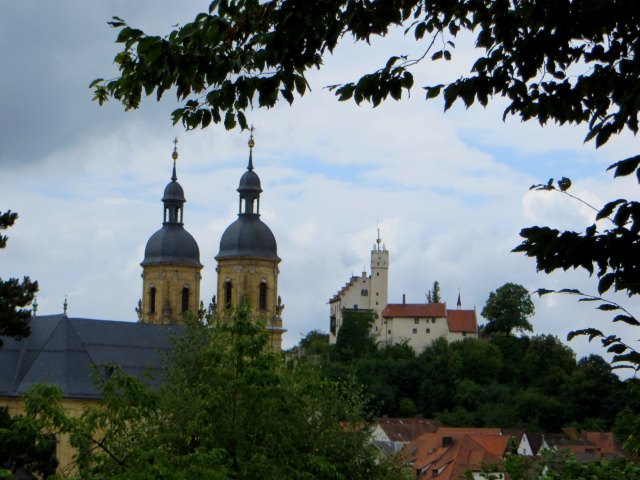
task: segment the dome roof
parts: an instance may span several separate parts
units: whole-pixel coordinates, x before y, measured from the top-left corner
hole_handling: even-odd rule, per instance
[[[176,264],[202,266],[199,259],[199,248],[194,238],[185,230],[181,224],[175,223],[165,223],[162,228],[153,234],[148,241],[145,250],[145,256],[141,266],[171,263]]]
[[[220,243],[220,250],[215,259],[238,257],[254,257],[280,260],[277,254],[277,246],[275,238],[273,234],[267,225],[261,221],[258,215],[250,214],[241,214],[238,219],[229,226],[222,235]]]
[[[186,200],[184,196],[184,191],[181,185],[177,181],[173,180],[165,187],[164,194],[162,200],[164,202],[169,201],[180,202],[184,203]]]
[[[242,176],[239,183],[238,192],[245,192],[254,191],[259,193],[262,192],[260,180],[257,174],[251,169],[246,171]]]

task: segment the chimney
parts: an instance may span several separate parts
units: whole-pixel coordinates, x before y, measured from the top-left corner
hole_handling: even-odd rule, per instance
[[[402,299],[402,303],[405,304],[406,304],[406,296],[403,292]]]

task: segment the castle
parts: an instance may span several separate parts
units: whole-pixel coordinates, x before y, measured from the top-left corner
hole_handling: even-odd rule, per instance
[[[442,337],[451,342],[468,337],[477,338],[478,330],[476,314],[475,310],[462,310],[459,296],[456,310],[447,309],[446,303],[424,303],[410,304],[406,303],[404,294],[402,303],[388,303],[389,252],[381,240],[378,231],[378,237],[371,251],[371,275],[363,271],[361,276],[354,276],[329,300],[330,312],[330,343],[335,343],[342,325],[344,310],[366,311],[374,313],[374,320],[369,330],[369,336],[375,340],[376,344],[380,347],[405,343],[413,348],[415,352],[420,353],[436,339]]]

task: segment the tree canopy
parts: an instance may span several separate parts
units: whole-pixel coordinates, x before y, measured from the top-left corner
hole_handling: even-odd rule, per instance
[[[22,338],[26,337],[30,334],[29,321],[31,314],[31,309],[23,308],[31,304],[38,289],[38,283],[31,281],[29,277],[25,276],[21,282],[15,278],[10,278],[7,280],[0,279],[0,336],[8,336],[18,338]],[[12,226],[18,217],[17,213],[9,211],[0,214],[0,232]],[[7,236],[0,234],[0,249],[5,248],[7,243]],[[0,347],[4,344],[0,338]]]
[[[488,334],[511,334],[513,330],[520,331],[533,331],[532,326],[528,320],[534,313],[535,309],[532,301],[526,288],[521,285],[512,283],[506,283],[495,291],[490,293],[481,315],[489,321],[484,327],[484,332]]]
[[[381,61],[379,70],[365,73],[358,79],[334,88],[339,100],[369,101],[375,106],[387,98],[399,99],[414,87],[412,68],[424,60],[449,61],[456,50],[454,40],[462,30],[475,36],[476,58],[468,74],[450,83],[424,86],[427,99],[443,94],[446,109],[459,99],[467,106],[477,101],[485,106],[492,96],[506,97],[509,103],[504,113],[544,122],[588,123],[588,139],[595,138],[598,146],[625,128],[637,133],[640,60],[637,54],[640,37],[640,14],[633,0],[573,0],[523,2],[459,0],[413,0],[398,2],[339,0],[312,3],[305,0],[213,0],[206,11],[162,37],[149,35],[116,17],[109,23],[119,31],[117,40],[124,48],[115,58],[121,76],[111,80],[98,79],[91,84],[100,103],[113,96],[128,108],[138,108],[143,94],[159,98],[172,87],[183,106],[173,112],[173,122],[182,121],[189,129],[223,121],[226,127],[247,126],[245,111],[255,105],[272,108],[281,98],[290,103],[308,91],[305,72],[323,66],[323,56],[334,51],[339,42],[350,37],[359,42],[369,42],[372,37],[386,35],[391,29],[401,28],[422,47],[423,55],[411,59],[401,53]]]
[[[187,328],[175,338],[173,350],[168,359],[168,370],[160,388],[153,389],[140,380],[124,375],[118,368],[110,369],[108,377],[97,371],[102,395],[101,406],[85,408],[81,416],[75,419],[67,415],[59,402],[61,396],[54,387],[38,386],[27,398],[27,414],[41,420],[50,431],[68,433],[74,446],[78,449],[78,478],[177,478],[246,479],[267,478],[290,479],[404,479],[402,470],[390,462],[382,461],[368,441],[370,432],[364,414],[359,388],[347,380],[336,382],[324,379],[307,362],[288,367],[281,357],[270,350],[269,337],[263,325],[254,322],[247,309],[240,308],[231,322],[191,320]]]

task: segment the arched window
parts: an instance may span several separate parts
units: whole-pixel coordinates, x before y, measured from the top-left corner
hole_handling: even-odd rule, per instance
[[[259,309],[262,310],[266,310],[267,308],[267,285],[264,281],[260,284],[259,291]]]
[[[155,313],[156,311],[156,289],[155,285],[150,287],[149,296],[149,313]]]
[[[186,286],[182,289],[182,312],[185,312],[189,310],[189,288],[190,287]]]
[[[232,285],[231,281],[227,281],[225,284],[225,308],[230,308],[232,304]]]

